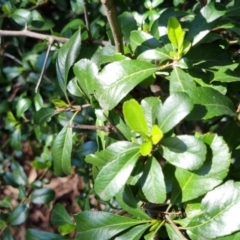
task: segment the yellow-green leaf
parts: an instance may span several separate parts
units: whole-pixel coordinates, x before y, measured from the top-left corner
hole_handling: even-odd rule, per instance
[[[151,139],[153,144],[156,145],[163,137],[163,133],[161,129],[156,125],[155,124],[152,128],[151,133]]]
[[[140,148],[140,152],[142,156],[147,156],[151,153],[152,149],[152,143],[150,142],[146,142],[142,143]]]

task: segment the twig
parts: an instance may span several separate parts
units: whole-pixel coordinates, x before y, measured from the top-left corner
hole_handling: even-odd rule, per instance
[[[34,38],[50,41],[50,39],[54,39],[52,40],[55,41],[63,43],[67,42],[69,39],[67,38],[54,36],[50,35],[42,34],[30,31],[26,29],[19,31],[12,31],[4,30],[0,30],[0,36],[24,36]]]
[[[185,238],[178,228],[172,220],[169,215],[166,214],[165,217],[171,226],[172,226],[179,237],[180,240],[187,240],[187,238]]]
[[[47,61],[50,51],[52,45],[54,41],[53,38],[50,38],[48,43],[48,47],[45,57],[41,72],[39,79],[35,88],[35,93],[37,93],[38,89],[42,79],[46,66]]]
[[[13,60],[20,65],[23,65],[23,62],[22,62],[14,56],[8,53],[3,53],[2,55],[9,58]]]
[[[98,130],[102,131],[109,132],[113,129],[112,128],[111,126],[102,126],[88,125],[76,124],[72,123],[74,124],[69,124],[68,127],[71,128],[76,128],[90,130]]]
[[[92,37],[90,25],[88,17],[88,11],[87,4],[87,0],[83,0],[84,13],[84,17],[87,30],[88,34],[88,38],[91,39],[92,39]]]
[[[101,0],[102,3],[105,7],[107,15],[107,17],[113,36],[116,49],[116,51],[123,54],[124,53],[123,48],[123,42],[121,29],[117,19],[116,11],[113,2],[113,0]]]

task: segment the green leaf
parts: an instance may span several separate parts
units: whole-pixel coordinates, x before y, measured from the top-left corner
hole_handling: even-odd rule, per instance
[[[17,128],[13,133],[11,137],[11,145],[15,150],[22,151],[22,145],[21,134],[22,136],[21,131],[21,129]]]
[[[175,174],[175,180],[173,181],[173,185],[171,199],[172,204],[189,201],[203,195],[221,183],[226,176],[228,172],[230,164],[230,157],[229,150],[227,145],[222,138],[214,134],[208,134],[203,136],[199,138],[204,141],[210,148],[210,150],[208,150],[207,157],[202,167],[195,171],[189,171],[179,168],[176,169]],[[219,164],[219,159],[221,159],[221,164]]]
[[[140,147],[140,152],[142,156],[147,156],[151,153],[152,149],[152,143],[150,142],[143,142]]]
[[[126,185],[115,195],[116,200],[122,209],[126,211],[136,217],[143,219],[151,219],[151,217],[143,211],[141,207],[142,203],[143,202],[137,201],[136,196],[134,196],[132,191],[130,187],[127,185]]]
[[[158,116],[158,124],[163,133],[165,133],[172,129],[175,126],[190,113],[193,107],[193,105],[190,98],[189,97],[186,93],[175,93],[173,94],[172,94],[167,98],[162,106],[159,111]]]
[[[41,108],[41,109],[37,111],[34,115],[34,122],[37,124],[41,125],[46,122],[50,121],[51,117],[57,114],[57,111],[53,110],[55,109],[49,108]]]
[[[81,88],[81,89],[85,94],[85,95],[89,97],[91,96],[89,95],[94,93],[96,81],[96,77],[98,72],[98,68],[97,67],[94,63],[87,59],[81,59],[81,60],[77,62],[74,66],[73,70],[76,77],[77,77],[78,83]]]
[[[73,223],[73,222],[65,208],[62,204],[58,203],[57,202],[52,211],[51,217],[51,220],[50,220],[52,224],[56,226],[60,226],[63,225],[68,224],[72,225]]]
[[[143,224],[136,226],[131,228],[131,229],[120,235],[115,238],[115,240],[128,240],[126,239],[137,240],[142,239],[141,237],[144,233],[146,230],[146,229],[150,227],[150,224]]]
[[[62,236],[61,235],[47,232],[41,231],[34,229],[27,229],[26,233],[25,240],[71,240],[71,238],[69,238]]]
[[[145,138],[147,138],[148,134],[148,128],[145,116],[143,110],[141,106],[136,100],[132,99],[123,103],[123,112],[124,118],[127,124],[128,124],[132,131],[138,133]]]
[[[76,60],[78,56],[80,50],[81,44],[81,33],[80,28],[70,39],[69,41],[62,46],[58,53],[57,61],[56,64],[56,68],[58,80],[59,85],[64,94],[66,94],[67,81],[68,79],[69,71],[72,66]]]
[[[216,20],[224,15],[226,11],[219,11],[215,8],[215,4],[212,2],[210,2],[201,9],[200,13],[199,13],[191,24],[188,32],[186,38],[193,43],[191,45],[195,45],[209,33],[213,27],[217,26]]]
[[[234,106],[230,99],[223,95],[218,91],[214,89],[207,87],[197,87],[191,91],[188,92],[189,95],[194,104],[195,104],[194,109],[190,115],[189,114],[189,119],[209,119],[218,116],[227,115],[235,117],[236,115]]]
[[[76,228],[76,226],[71,224],[67,224],[59,226],[58,231],[59,231],[61,235],[65,235],[70,233],[74,231]]]
[[[12,226],[20,225],[21,224],[25,222],[28,216],[29,210],[29,209],[26,205],[20,204],[16,206],[16,208],[12,210],[10,214],[8,219],[8,223]]]
[[[58,176],[70,175],[71,173],[71,161],[72,141],[72,128],[67,125],[59,132],[53,144],[52,153],[53,162],[54,170],[54,174]]]
[[[143,110],[147,123],[148,127],[148,129],[151,129],[152,127],[156,122],[159,109],[162,104],[161,103],[161,99],[160,101],[159,97],[146,97],[148,98],[144,98],[141,102],[141,106]]]
[[[20,186],[24,186],[28,183],[28,179],[24,171],[22,166],[16,161],[12,161],[11,167],[13,176],[14,177],[14,181]]]
[[[75,239],[77,240],[81,240],[98,239],[100,235],[101,236],[104,236],[104,239],[110,239],[112,238],[119,233],[129,228],[137,225],[142,224],[148,222],[145,220],[138,220],[125,217],[112,214],[112,213],[92,211],[86,211],[73,216],[77,225],[77,234]]]
[[[145,167],[144,165],[143,175],[141,179],[142,191],[147,200],[152,203],[159,203],[159,204],[163,203],[166,199],[166,188],[163,175],[161,166],[158,162],[154,157],[150,157],[147,161]]]
[[[99,102],[100,106],[105,110],[110,110],[114,108],[132,89],[144,80],[151,76],[158,68],[153,64],[136,60],[123,60],[123,61],[111,63],[106,66],[98,75],[98,81],[95,94],[96,98]]]
[[[229,3],[228,3],[227,7],[226,16],[238,16],[240,8],[240,1],[238,0],[233,0]]]
[[[78,83],[78,82],[77,78],[72,78],[74,79],[70,80],[67,86],[67,88],[68,92],[74,96],[80,97],[84,97],[85,96],[84,93],[80,87]]]
[[[54,104],[56,108],[65,108],[70,106],[67,104],[67,103],[60,99],[53,99],[51,100],[53,104]]]
[[[138,144],[132,143],[131,144],[130,141],[123,152],[116,156],[115,160],[110,162],[103,167],[100,171],[95,181],[95,191],[103,200],[107,201],[109,200],[117,194],[123,187],[127,181],[140,155],[139,148],[140,148]]]
[[[42,189],[38,189],[34,190],[32,194],[31,195],[31,201],[36,204],[48,204],[52,201],[53,201],[55,196],[55,192],[52,189],[48,188],[40,188]]]
[[[196,85],[193,78],[188,74],[183,71],[182,69],[175,67],[174,66],[173,70],[168,78],[170,81],[170,91],[171,93],[178,92],[185,92],[192,91],[196,86]]]
[[[156,125],[155,124],[152,128],[151,133],[151,139],[153,144],[156,145],[163,137],[163,133],[160,128]]]
[[[14,240],[13,236],[11,232],[8,228],[6,228],[3,233],[2,236],[2,240]]]
[[[187,135],[182,135],[182,136],[166,138],[167,139],[162,140],[161,144],[163,145],[163,155],[166,160],[172,164],[181,168],[186,169],[192,171],[200,168],[205,160],[207,150],[205,144],[200,140],[193,136]]]
[[[17,117],[21,117],[23,116],[25,111],[28,110],[31,105],[31,103],[30,99],[26,98],[20,98],[16,105],[17,113],[16,112]]]
[[[21,8],[17,9],[13,12],[12,16],[11,16],[14,21],[20,25],[23,26],[29,22],[31,18],[31,12],[29,10],[25,9],[19,9]]]
[[[183,51],[183,44],[185,32],[183,31],[181,26],[177,19],[174,17],[170,17],[168,21],[168,37],[171,42],[177,49],[182,49]]]
[[[189,231],[198,236],[206,239],[219,237],[227,235],[239,230],[240,222],[238,215],[240,208],[240,182],[227,181],[227,182],[211,191],[202,199],[201,206],[202,214],[194,218],[187,227]],[[232,224],[225,224],[230,222]]]
[[[5,196],[3,200],[0,201],[0,206],[6,208],[12,208],[11,201],[11,200],[10,196]]]

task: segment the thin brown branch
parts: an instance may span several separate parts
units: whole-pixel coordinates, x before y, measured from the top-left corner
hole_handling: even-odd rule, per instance
[[[88,125],[78,124],[72,123],[74,124],[69,124],[68,127],[73,128],[83,129],[90,130],[96,130],[94,131],[98,130],[107,132],[111,132],[113,130],[112,126],[102,126]]]
[[[90,25],[88,17],[88,11],[87,4],[87,0],[83,0],[84,13],[84,17],[87,30],[88,34],[88,38],[91,39],[92,39],[92,37]]]
[[[123,54],[124,53],[123,46],[123,41],[121,29],[117,19],[117,16],[115,8],[113,2],[113,0],[101,0],[101,1],[104,6],[106,11],[107,17],[113,36],[116,49],[116,51]]]
[[[53,39],[53,41],[64,43],[68,41],[69,40],[68,38],[60,37],[44,34],[33,32],[26,29],[19,31],[12,31],[4,30],[0,30],[0,37],[3,36],[21,36],[35,38],[39,39],[44,40],[50,41],[50,39]]]
[[[166,214],[165,217],[171,226],[172,226],[179,237],[180,240],[186,240],[188,239],[184,237],[184,236],[172,220],[169,215]]]

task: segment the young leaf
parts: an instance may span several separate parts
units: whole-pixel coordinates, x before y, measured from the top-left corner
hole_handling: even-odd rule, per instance
[[[110,110],[114,108],[132,89],[144,80],[151,76],[158,68],[153,64],[137,60],[122,60],[124,61],[110,63],[99,73],[98,78],[95,94],[96,99],[98,100],[101,107],[105,110]]]
[[[172,44],[178,49],[183,49],[183,44],[185,32],[183,31],[181,26],[177,19],[174,17],[170,17],[168,21],[168,37]]]
[[[156,145],[163,137],[163,133],[160,128],[156,125],[155,124],[152,128],[151,133],[151,139],[153,144]]]
[[[167,98],[162,106],[159,111],[158,116],[158,125],[164,134],[170,130],[175,126],[185,117],[190,113],[193,107],[193,105],[190,98],[189,97],[186,93],[175,93],[173,94],[172,94]]]
[[[127,181],[140,155],[139,149],[139,145],[138,144],[130,143],[129,141],[129,143],[125,150],[117,156],[115,160],[105,165],[100,171],[95,181],[95,190],[98,195],[104,200],[107,201],[109,200],[117,194],[123,187]]]
[[[56,66],[58,81],[60,87],[64,94],[66,94],[66,90],[68,77],[69,71],[72,66],[77,58],[80,50],[81,44],[81,33],[80,28],[70,39],[69,41],[62,46],[58,53],[57,62],[56,61]]]
[[[96,78],[98,72],[98,68],[97,67],[94,63],[87,59],[82,59],[76,63],[73,68],[74,73],[77,78],[79,86],[80,86],[82,91],[84,92],[86,96],[90,97],[90,94],[93,94],[94,90],[95,90]]]
[[[234,232],[239,230],[240,222],[238,215],[240,208],[240,182],[227,181],[227,182],[211,191],[202,199],[201,206],[202,214],[195,217],[190,223],[187,227],[189,231],[198,236],[204,238],[211,239],[231,234]],[[225,224],[229,222],[230,220],[231,224]]]
[[[142,210],[139,203],[142,203],[138,201],[137,201],[136,197],[133,194],[131,189],[128,185],[124,185],[126,186],[120,190],[116,195],[116,200],[122,209],[126,211],[136,217],[143,219],[151,219],[151,217]]]
[[[148,134],[148,128],[145,116],[144,115],[143,110],[141,107],[141,106],[136,100],[132,99],[123,103],[123,111],[124,119],[131,129],[133,131],[140,134],[145,138],[147,138]]]
[[[192,171],[200,168],[205,160],[207,150],[205,144],[200,140],[193,136],[186,135],[182,135],[182,136],[166,138],[161,143],[163,146],[163,155],[166,160],[172,164],[181,168],[186,169]]]
[[[143,175],[141,179],[142,189],[144,195],[149,202],[154,203],[158,203],[160,204],[164,202],[166,198],[166,188],[163,175],[161,166],[160,165],[154,157],[152,157],[147,160],[146,166],[145,164],[144,168]]]
[[[147,156],[151,153],[152,149],[152,143],[150,142],[144,142],[141,144],[140,151],[141,155],[143,156]]]
[[[227,145],[222,138],[214,134],[206,134],[199,138],[203,141],[210,147],[211,151],[212,152],[208,152],[207,157],[202,167],[195,171],[189,171],[179,168],[176,169],[175,174],[175,180],[173,181],[173,185],[171,199],[172,204],[189,201],[189,200],[194,199],[208,192],[221,183],[226,176],[228,172],[230,163],[230,157],[229,150]],[[219,159],[221,159],[221,164],[219,164]]]
[[[123,231],[131,227],[148,222],[150,220],[138,220],[116,215],[111,213],[105,212],[90,211],[86,211],[73,216],[77,225],[77,234],[75,239],[78,240],[82,240],[99,239],[99,236],[104,236],[104,239],[114,239],[114,236]]]
[[[58,176],[70,175],[71,173],[71,161],[72,141],[72,128],[65,126],[58,134],[53,144],[52,153],[54,170],[54,174]]]

